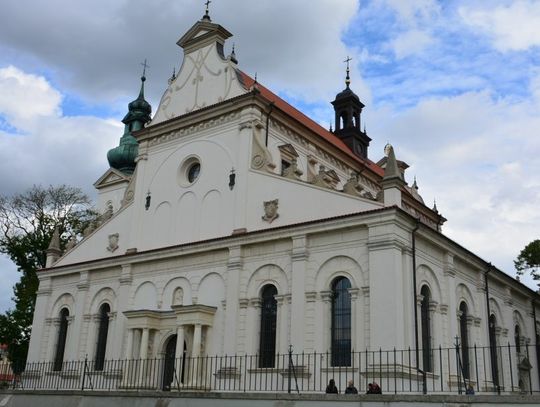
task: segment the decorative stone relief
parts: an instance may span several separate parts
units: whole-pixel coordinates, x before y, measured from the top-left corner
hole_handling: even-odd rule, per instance
[[[343,192],[350,195],[356,196],[360,196],[361,191],[362,192],[363,188],[358,182],[358,175],[355,173],[351,173],[350,177],[343,187]]]
[[[269,172],[273,172],[275,165],[272,161],[272,157],[270,152],[267,148],[262,141],[263,134],[261,130],[263,126],[258,122],[251,123],[251,127],[253,131],[253,146],[251,164],[253,169],[261,170],[265,170]]]
[[[289,179],[300,180],[300,176],[304,173],[298,168],[297,160],[296,158],[292,158],[290,166],[283,171],[283,175],[284,177]]]
[[[317,175],[312,179],[311,184],[321,187],[326,188],[330,188],[330,178],[327,174],[325,167],[322,165],[319,167],[319,171]]]
[[[108,237],[108,243],[107,250],[112,253],[113,252],[118,249],[119,245],[118,246],[119,238],[119,233],[113,233],[115,234],[110,234]]]
[[[135,170],[132,175],[121,202],[121,206],[123,207],[127,205],[133,201],[135,193],[136,176],[137,172],[137,167],[135,167]]]
[[[265,213],[263,217],[262,215],[262,220],[267,221],[265,222],[271,223],[280,216],[277,212],[278,208],[278,199],[274,199],[274,200],[264,202],[264,211]]]

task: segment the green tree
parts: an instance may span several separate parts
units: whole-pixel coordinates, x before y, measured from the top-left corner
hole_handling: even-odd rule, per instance
[[[90,199],[80,189],[64,185],[47,187],[35,186],[22,193],[11,196],[0,196],[0,252],[8,256],[16,265],[21,275],[13,290],[14,307],[0,316],[0,343],[8,344],[8,356],[13,361],[24,362],[26,359],[31,332],[36,295],[39,283],[36,271],[46,266],[46,252],[55,228],[58,227],[60,235],[60,248],[64,249],[69,239],[78,239],[87,226],[98,221],[98,215],[91,207]]]
[[[529,271],[535,281],[540,279],[539,269],[540,267],[540,240],[534,240],[525,246],[525,247],[520,253],[514,262],[515,267],[518,275],[523,275],[525,271]]]

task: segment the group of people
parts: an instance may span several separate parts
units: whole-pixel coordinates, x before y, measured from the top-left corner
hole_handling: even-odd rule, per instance
[[[382,390],[380,386],[376,382],[368,383],[368,389],[366,394],[382,394]],[[326,393],[329,394],[337,394],[340,392],[336,386],[334,379],[330,379],[328,386],[327,384]],[[346,388],[344,394],[358,394],[358,391],[354,384],[353,380],[349,380]]]

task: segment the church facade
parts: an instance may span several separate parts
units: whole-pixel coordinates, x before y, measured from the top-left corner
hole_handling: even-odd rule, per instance
[[[92,360],[91,369],[99,374],[110,360],[154,360],[257,355],[250,375],[276,370],[276,358],[289,352],[320,355],[327,372],[334,367],[343,368],[343,374],[361,377],[367,370],[384,370],[387,380],[414,370],[414,381],[441,381],[444,390],[463,380],[487,391],[539,390],[538,347],[540,324],[535,314],[539,295],[442,234],[443,215],[424,204],[415,182],[409,186],[405,177],[407,164],[398,160],[390,144],[376,163],[368,158],[369,138],[361,124],[362,101],[351,89],[348,70],[344,89],[333,102],[336,128],[329,132],[240,70],[235,55],[224,55],[225,42],[232,34],[205,14],[178,42],[184,53],[182,68],[171,78],[154,116],[144,97],[144,74],[139,97],[130,104],[120,145],[108,153],[110,167],[94,184],[99,193],[100,222],[86,230],[83,240],[72,239],[66,248],[61,249],[56,235],[49,248],[46,268],[38,273],[40,281],[28,358],[29,363],[50,362],[52,372],[66,372],[67,361]],[[210,372],[199,368],[190,383],[194,388],[203,375],[242,381],[247,373],[233,364]],[[397,351],[410,350],[391,373],[388,367],[395,359],[355,361],[355,352]],[[166,388],[167,374],[138,366],[135,376],[139,383],[151,375],[158,375],[157,387]],[[304,381],[317,376],[315,363],[298,363]],[[130,387],[121,368],[114,370],[124,385]],[[185,365],[175,364],[178,375]]]

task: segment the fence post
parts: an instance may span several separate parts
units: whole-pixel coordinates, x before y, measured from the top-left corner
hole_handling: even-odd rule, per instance
[[[289,352],[288,371],[288,392],[290,395],[291,391],[291,373],[292,367],[292,345],[289,345]]]
[[[87,355],[85,355],[84,365],[83,370],[83,374],[81,387],[81,391],[84,391],[85,383],[86,374],[87,368]]]

